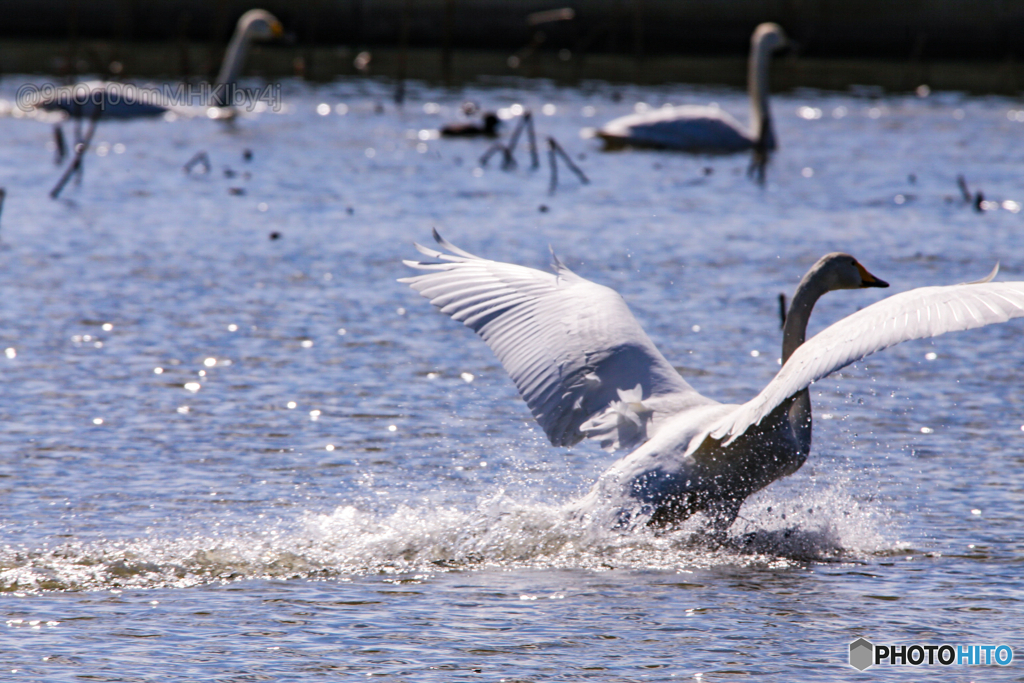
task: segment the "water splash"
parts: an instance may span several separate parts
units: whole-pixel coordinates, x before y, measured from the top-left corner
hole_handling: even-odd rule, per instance
[[[297,521],[262,522],[221,535],[198,534],[188,537],[69,543],[41,550],[5,550],[0,556],[0,592],[19,592],[178,587],[252,579],[334,578],[377,573],[393,574],[503,568],[607,570],[628,569],[683,571],[726,565],[780,567],[809,562],[852,561],[895,550],[887,511],[855,500],[840,483],[781,498],[771,493],[753,498],[726,538],[716,538],[702,533],[703,520],[695,517],[672,531],[636,530],[624,534],[572,516],[565,506],[520,502],[500,491],[470,509],[402,506],[384,515],[344,505],[328,513],[307,513]]]

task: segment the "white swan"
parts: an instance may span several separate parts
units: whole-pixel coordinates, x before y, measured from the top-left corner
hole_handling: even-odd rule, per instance
[[[90,81],[55,89],[52,95],[43,98],[34,106],[49,111],[62,110],[73,116],[92,117],[97,105],[101,108],[101,118],[127,119],[161,115],[168,111],[188,116],[205,114],[215,118],[230,118],[234,110],[229,110],[231,88],[236,84],[251,42],[283,36],[283,25],[270,13],[261,9],[252,9],[241,16],[228,46],[216,81],[211,90],[211,105],[226,111],[210,113],[207,107],[197,107],[174,101],[158,91],[120,82]]]
[[[733,153],[751,149],[760,144],[760,150],[775,150],[776,144],[768,102],[768,72],[771,54],[787,44],[787,39],[781,27],[773,23],[763,23],[757,27],[752,35],[748,71],[748,89],[751,107],[750,130],[746,129],[731,115],[716,107],[692,105],[659,108],[614,119],[595,133],[605,141],[606,148],[614,149],[626,146],[647,147],[706,153]]]
[[[574,509],[582,514],[611,514],[614,525],[671,525],[703,510],[721,531],[732,523],[745,497],[799,468],[809,453],[811,442],[810,384],[872,353],[904,341],[965,330],[1024,316],[1024,282],[990,282],[996,270],[982,281],[958,285],[919,288],[891,296],[842,319],[805,342],[806,325],[816,300],[830,290],[886,286],[849,255],[834,253],[821,258],[799,282],[783,331],[783,367],[759,395],[743,405],[724,405],[697,393],[659,352],[616,291],[581,278],[555,259],[554,274],[479,258],[444,241],[435,231],[433,236],[449,254],[417,245],[417,249],[440,263],[404,262],[428,273],[402,279],[443,312],[474,330],[494,351],[553,445],[569,446],[585,438],[598,439],[605,448],[635,449],[610,467]]]

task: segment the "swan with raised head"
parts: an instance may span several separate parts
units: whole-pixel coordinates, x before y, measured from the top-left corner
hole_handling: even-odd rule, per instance
[[[756,397],[742,405],[721,404],[696,392],[654,346],[617,292],[576,275],[555,258],[554,273],[483,259],[453,246],[433,231],[444,252],[417,245],[416,249],[437,261],[404,263],[427,273],[401,279],[445,313],[480,335],[499,359],[553,445],[570,446],[586,438],[597,439],[604,448],[632,450],[603,473],[588,494],[572,505],[578,515],[606,515],[613,526],[672,525],[702,511],[721,532],[730,526],[747,496],[800,468],[810,452],[812,421],[808,385],[866,356],[899,343],[1024,317],[1024,282],[992,282],[997,269],[982,281],[957,285],[918,288],[883,299],[839,321],[805,342],[807,323],[816,301],[828,291],[887,286],[848,254],[834,253],[822,257],[799,282],[784,327],[781,370]]]
[[[614,119],[596,132],[597,136],[603,139],[607,148],[612,149],[628,146],[657,148],[702,153],[733,153],[757,148],[766,151],[775,150],[776,144],[768,101],[768,70],[772,53],[786,46],[787,39],[781,27],[773,23],[763,23],[757,27],[752,35],[748,69],[748,87],[751,109],[749,130],[725,111],[713,106],[687,105],[654,109]]]
[[[34,106],[49,111],[63,110],[72,116],[92,117],[98,104],[102,118],[127,119],[162,115],[169,111],[188,116],[204,114],[214,118],[230,118],[234,112],[231,108],[230,91],[235,85],[243,67],[250,43],[254,40],[269,40],[283,35],[283,25],[270,13],[261,9],[252,9],[240,16],[228,46],[216,81],[211,89],[212,109],[175,102],[158,91],[120,82],[90,81],[57,88],[52,95],[42,99]]]

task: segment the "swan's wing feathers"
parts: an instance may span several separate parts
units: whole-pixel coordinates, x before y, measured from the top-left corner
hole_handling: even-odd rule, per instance
[[[758,396],[723,418],[708,431],[711,437],[729,442],[760,421],[787,398],[833,372],[876,352],[905,341],[941,335],[948,332],[967,330],[1024,316],[1024,282],[983,282],[950,286],[920,288],[892,296],[865,308],[830,326],[799,347],[775,377]]]
[[[619,293],[578,276],[556,259],[556,274],[484,259],[457,248],[435,234],[435,238],[450,254],[417,245],[418,250],[441,263],[405,261],[406,265],[427,273],[401,279],[446,314],[478,333],[499,359],[553,445],[571,445],[586,437],[600,438],[605,444],[630,448],[650,436],[643,427],[660,415],[643,407],[642,399],[671,396],[673,400],[654,403],[674,407],[705,402],[668,363],[639,325]],[[613,413],[635,426],[610,439],[608,427],[587,422]],[[625,402],[618,392],[632,390],[640,386],[640,396]]]
[[[599,135],[626,140],[634,144],[641,144],[680,149],[742,150],[750,147],[753,141],[740,123],[725,111],[716,107],[685,105],[674,107],[666,107],[621,117],[608,123],[599,131]]]

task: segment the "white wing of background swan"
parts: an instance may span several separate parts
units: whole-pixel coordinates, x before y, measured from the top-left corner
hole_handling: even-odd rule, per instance
[[[449,254],[415,244],[417,250],[441,263],[404,262],[410,267],[431,272],[401,279],[446,314],[478,333],[499,359],[553,445],[569,446],[586,437],[601,439],[605,447],[631,448],[651,436],[650,424],[678,409],[710,402],[692,388],[654,346],[617,292],[576,275],[555,258],[554,273],[484,259],[463,251],[442,239],[435,230],[434,237]]]
[[[789,397],[829,374],[878,351],[905,341],[936,336],[949,332],[967,330],[1024,316],[1024,282],[987,282],[994,274],[985,280],[961,285],[919,288],[892,296],[869,306],[833,324],[800,346],[768,385],[754,399],[742,405],[709,428],[705,434],[728,444],[760,421]],[[691,442],[690,450],[696,449],[705,438],[700,437]]]

